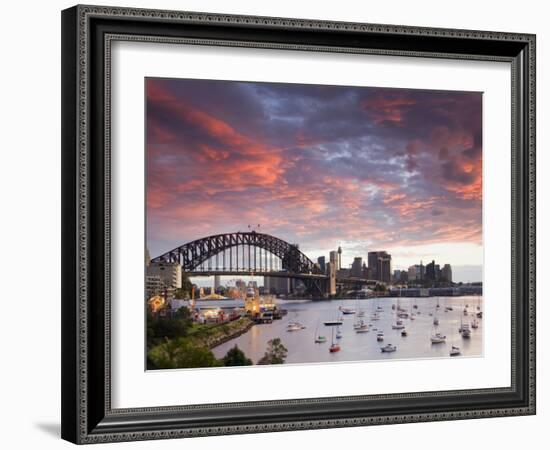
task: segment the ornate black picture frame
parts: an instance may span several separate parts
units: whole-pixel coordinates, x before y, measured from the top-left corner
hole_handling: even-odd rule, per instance
[[[320,21],[89,6],[77,6],[62,11],[62,437],[76,444],[322,428],[535,414],[535,35],[525,34]],[[511,119],[512,151],[512,237],[512,324],[511,386],[502,388],[305,399],[129,409],[111,408],[110,299],[110,55],[111,43],[117,40],[245,47],[326,52],[337,52],[510,62],[512,69],[512,115]]]

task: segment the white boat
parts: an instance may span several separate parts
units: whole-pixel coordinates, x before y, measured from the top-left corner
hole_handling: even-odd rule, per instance
[[[375,312],[371,317],[371,320],[379,320],[380,318],[379,314]]]
[[[461,332],[461,336],[464,338],[470,338],[471,336],[471,331],[469,327],[467,328],[463,328]]]
[[[339,329],[336,334],[336,339],[341,339],[342,337],[342,333]]]
[[[405,326],[401,323],[399,323],[399,321],[394,324],[392,324],[392,329],[401,330],[405,328]]]
[[[476,329],[479,327],[479,320],[478,322],[477,318],[474,318],[472,322],[471,323],[471,328]]]
[[[365,325],[361,327],[356,329],[356,333],[365,333],[369,332],[369,330],[368,325]]]
[[[395,345],[387,344],[386,346],[382,347],[381,348],[381,352],[394,352],[398,349],[397,348]]]
[[[305,327],[300,324],[289,324],[287,328],[287,331],[290,332],[299,331],[305,328]]]
[[[323,336],[320,335],[315,338],[315,343],[323,343],[327,342],[327,338],[324,336]]]
[[[447,306],[445,309],[445,311],[453,311],[453,307],[451,306]]]
[[[468,311],[467,308],[464,308],[463,313],[464,316],[467,316],[468,315]]]
[[[414,320],[416,319],[416,315],[413,313],[411,313],[410,318],[410,320]]]
[[[406,312],[399,312],[397,315],[398,317],[403,319],[407,319],[409,318],[409,314]]]
[[[361,320],[357,322],[353,325],[356,330],[364,326],[365,324],[366,323],[362,320]]]
[[[452,346],[450,352],[450,356],[459,356],[461,354],[460,349],[460,348],[456,346]]]
[[[377,341],[383,341],[384,339],[384,333],[381,331],[377,333]]]
[[[438,332],[433,335],[432,335],[430,339],[432,344],[435,344],[444,343],[446,339],[446,336]]]
[[[340,311],[345,315],[356,314],[356,311],[350,308],[340,307]]]
[[[433,321],[433,325],[436,326],[440,325],[439,324],[439,319],[435,316]]]

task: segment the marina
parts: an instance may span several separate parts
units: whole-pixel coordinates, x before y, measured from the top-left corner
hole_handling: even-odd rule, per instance
[[[236,345],[253,361],[260,359],[269,340],[280,337],[288,352],[286,363],[307,363],[432,358],[441,358],[482,356],[483,321],[476,316],[482,309],[482,300],[480,296],[401,298],[397,307],[397,299],[389,297],[364,299],[360,300],[350,299],[324,301],[276,299],[279,306],[288,312],[281,320],[251,327],[249,331],[212,349],[215,356],[219,358],[226,354],[228,350]],[[398,317],[398,308],[406,311],[415,310],[415,319]],[[343,311],[366,311],[366,317],[362,318],[355,314],[343,314]],[[475,321],[477,328],[469,327]],[[215,302],[206,302],[212,306]],[[437,325],[433,324],[437,317]],[[222,301],[219,305],[227,304]],[[375,317],[375,321],[368,320]]]

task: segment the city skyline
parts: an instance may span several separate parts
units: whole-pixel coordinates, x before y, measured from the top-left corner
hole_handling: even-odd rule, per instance
[[[261,224],[261,231],[300,245],[300,249],[313,261],[342,246],[342,267],[348,267],[358,255],[365,260],[369,251],[385,250],[392,254],[394,269],[405,269],[411,265],[435,260],[452,265],[456,281],[480,281],[482,259],[481,218],[481,93],[195,80],[147,79],[147,244],[153,257],[199,237],[226,232],[247,231],[247,224]]]

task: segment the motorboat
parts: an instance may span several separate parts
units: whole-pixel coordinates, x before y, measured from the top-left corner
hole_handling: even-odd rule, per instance
[[[450,356],[459,356],[461,354],[460,349],[460,348],[456,346],[452,346],[450,352]]]
[[[341,331],[339,329],[336,334],[336,339],[341,339],[342,337],[343,336]]]
[[[405,327],[401,322],[400,324],[398,320],[395,324],[392,324],[392,329],[401,330],[405,328]]]
[[[384,339],[384,333],[381,331],[377,333],[377,341],[383,341]]]
[[[342,314],[347,315],[356,314],[356,311],[350,308],[340,307],[340,312],[341,310]]]
[[[406,312],[399,312],[397,315],[398,317],[403,319],[407,319],[409,318],[409,314]]]
[[[435,344],[444,343],[446,339],[446,336],[438,332],[433,335],[432,335],[430,339],[432,344]]]
[[[364,333],[369,332],[369,328],[368,325],[364,324],[363,325],[355,329],[356,333]]]
[[[479,326],[479,320],[478,322],[477,317],[476,319],[475,317],[471,323],[471,328],[473,329],[477,329]]]
[[[438,326],[439,324],[439,319],[436,317],[434,317],[433,324],[434,326]]]
[[[403,329],[401,332],[401,336],[404,337],[406,337],[408,335],[408,331],[407,333],[406,329]]]
[[[289,324],[288,328],[287,326],[287,331],[290,332],[299,331],[305,328],[305,327],[299,324]]]
[[[387,346],[381,347],[381,352],[394,352],[397,350],[397,346],[390,344],[385,345]]]
[[[471,336],[471,331],[469,327],[465,328],[463,328],[461,332],[461,336],[464,338],[470,338]]]
[[[315,337],[315,343],[323,343],[327,342],[327,338],[324,336],[320,336],[322,335]]]

